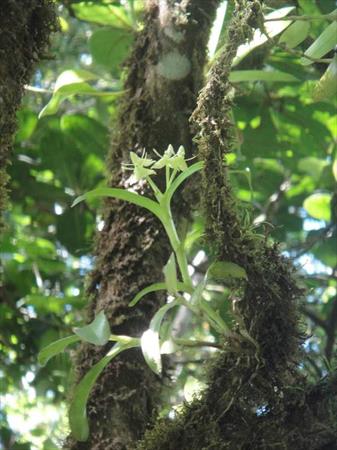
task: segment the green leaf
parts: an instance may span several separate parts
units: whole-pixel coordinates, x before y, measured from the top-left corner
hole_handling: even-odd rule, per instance
[[[182,183],[183,182],[190,176],[203,168],[203,163],[202,161],[194,164],[188,167],[188,169],[184,171],[174,180],[165,194],[164,193],[163,200],[164,198],[169,204],[174,193]]]
[[[332,61],[321,78],[318,83],[314,88],[313,97],[315,101],[320,101],[326,99],[334,99],[337,93],[337,55],[335,54]]]
[[[67,346],[72,344],[80,340],[81,339],[77,336],[73,335],[66,337],[53,342],[41,350],[38,355],[38,361],[40,365],[44,366],[48,361],[50,359],[56,355],[63,352]]]
[[[40,111],[39,118],[49,115],[55,114],[58,110],[61,103],[66,99],[75,95],[82,94],[80,95],[100,96],[114,98],[122,93],[121,91],[99,91],[87,83],[87,81],[97,80],[98,76],[88,71],[79,69],[77,70],[67,70],[60,74],[56,82],[52,97],[45,107]]]
[[[284,43],[288,48],[292,49],[299,45],[306,39],[309,34],[310,28],[310,22],[308,21],[298,20],[289,26],[282,34],[279,40],[279,43]]]
[[[240,62],[253,50],[258,47],[262,45],[268,41],[268,37],[258,29],[254,33],[253,38],[250,42],[240,45],[238,49],[237,54],[233,62],[233,66],[237,65]],[[287,20],[280,20],[278,21],[270,21],[265,22],[265,27],[267,34],[270,38],[275,37],[283,31],[289,26],[291,22]],[[281,19],[294,9],[293,5],[292,7],[284,7],[272,12],[272,13],[266,15],[264,19],[275,19],[279,18]]]
[[[333,163],[332,168],[333,175],[335,179],[336,183],[337,181],[337,154],[336,156]]]
[[[308,174],[317,182],[320,178],[324,169],[328,164],[329,163],[325,160],[314,157],[309,156],[311,157],[307,157],[299,159],[298,166],[298,170],[304,172]]]
[[[313,43],[313,44],[303,53],[311,58],[318,59],[325,55],[337,45],[337,22],[334,21],[327,27]],[[310,59],[303,57],[300,60],[303,65],[309,65],[313,63]]]
[[[72,433],[76,440],[81,441],[86,441],[89,436],[89,429],[86,411],[86,404],[91,390],[98,377],[109,362],[121,352],[127,349],[139,346],[138,340],[129,338],[129,342],[123,343],[117,342],[107,354],[96,364],[90,369],[75,388],[71,405],[69,411],[69,422]]]
[[[147,294],[161,290],[167,290],[167,287],[165,283],[154,283],[140,291],[133,299],[129,304],[129,308],[134,306]],[[192,291],[190,287],[185,284],[181,282],[177,282],[177,286],[179,291],[190,293],[192,293]]]
[[[300,80],[294,76],[288,73],[279,71],[252,70],[241,70],[237,71],[232,71],[228,79],[233,83],[246,82],[265,81],[270,82],[299,82]]]
[[[165,283],[167,287],[169,294],[174,294],[176,293],[178,289],[177,282],[177,273],[175,257],[174,253],[172,253],[166,265],[164,266],[163,271],[165,279]]]
[[[218,261],[211,264],[207,271],[206,277],[208,281],[209,279],[221,281],[229,281],[232,279],[247,279],[247,275],[245,269],[238,265],[234,263],[226,261]]]
[[[97,345],[101,346],[106,344],[109,340],[111,333],[109,323],[103,311],[101,311],[90,324],[80,328],[74,328],[74,333],[78,336],[84,341]]]
[[[133,299],[129,304],[128,306],[131,307],[135,306],[144,296],[150,293],[155,292],[161,290],[166,290],[166,284],[164,283],[154,283],[141,290]]]
[[[303,204],[304,209],[306,210],[309,215],[316,219],[321,220],[328,222],[331,220],[331,210],[330,206],[331,198],[331,194],[327,193],[315,193],[306,198]]]
[[[120,7],[111,5],[106,5],[96,4],[93,2],[81,2],[76,4],[72,3],[71,7],[75,14],[78,19],[103,25],[109,25],[115,27],[130,29],[132,26],[129,17],[125,13],[125,8]]]
[[[159,309],[151,321],[149,329],[144,332],[141,338],[141,348],[146,362],[153,372],[160,375],[162,369],[160,349],[160,342],[159,337],[162,321],[165,315],[168,311],[174,307],[180,304],[176,301],[172,301]]]
[[[106,28],[98,30],[93,33],[89,41],[89,45],[94,61],[114,73],[118,72],[119,67],[127,55],[132,43],[133,37],[132,33],[128,30],[117,28]]]
[[[76,198],[73,203],[72,207],[84,200],[91,200],[100,197],[110,197],[119,199],[124,200],[136,205],[147,209],[151,212],[161,220],[162,212],[161,214],[161,209],[157,203],[152,200],[148,198],[123,189],[117,188],[98,188],[88,192]]]

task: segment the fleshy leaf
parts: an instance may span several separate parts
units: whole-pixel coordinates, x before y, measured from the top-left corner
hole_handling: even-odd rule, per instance
[[[123,343],[117,342],[107,354],[96,364],[90,369],[75,388],[71,405],[69,411],[69,422],[72,433],[76,440],[81,441],[86,441],[89,436],[89,427],[86,412],[86,405],[91,390],[98,377],[110,361],[120,353],[127,349],[139,346],[139,342],[138,339],[129,338],[129,342]]]
[[[103,311],[101,311],[90,324],[80,328],[74,328],[74,333],[79,336],[81,340],[88,342],[92,344],[101,346],[106,344],[109,340],[110,335],[111,333],[109,324],[107,319]]]
[[[178,289],[177,282],[177,273],[175,257],[174,253],[172,253],[166,265],[164,266],[163,271],[165,278],[165,283],[167,287],[167,289],[170,294],[174,294],[176,293]]]
[[[49,360],[50,359],[58,354],[63,352],[67,346],[72,344],[80,340],[79,336],[74,335],[73,335],[66,337],[53,342],[41,350],[38,355],[38,361],[40,365],[44,366]]]
[[[247,279],[247,275],[245,269],[238,265],[232,262],[224,261],[219,261],[212,263],[207,272],[207,279],[210,279],[220,281],[225,281],[223,282],[229,281],[232,279]]]
[[[100,197],[111,197],[127,201],[147,209],[151,212],[161,220],[161,210],[158,204],[152,200],[148,198],[126,190],[117,188],[98,188],[88,192],[76,198],[71,206],[74,206],[84,200],[91,200]]]
[[[161,372],[162,368],[160,352],[160,342],[159,337],[162,321],[165,315],[168,311],[174,307],[179,305],[178,301],[173,301],[161,307],[154,316],[151,321],[149,329],[143,333],[141,340],[141,346],[145,361],[154,372],[159,375]]]
[[[203,162],[200,161],[188,167],[188,169],[183,171],[172,183],[166,193],[165,196],[166,201],[169,203],[173,195],[180,185],[189,177],[196,172],[201,170],[203,167]]]

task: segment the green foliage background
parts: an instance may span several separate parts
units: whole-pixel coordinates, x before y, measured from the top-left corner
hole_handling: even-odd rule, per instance
[[[72,380],[69,354],[62,354],[42,368],[37,365],[37,352],[50,342],[70,334],[72,327],[82,325],[86,300],[84,292],[85,276],[94,263],[91,255],[94,232],[102,227],[99,203],[82,203],[76,208],[70,208],[73,198],[91,189],[105,185],[105,159],[114,122],[124,74],[121,64],[130,51],[134,34],[141,26],[142,1],[74,2],[70,8],[60,3],[58,7],[62,31],[54,37],[50,61],[41,65],[32,81],[18,116],[19,124],[10,171],[11,207],[6,216],[8,226],[1,242],[1,269],[3,277],[0,301],[0,448],[25,449],[55,449],[66,434],[65,403]],[[275,37],[275,41],[257,47],[241,61],[235,70],[260,70],[265,74],[248,74],[248,81],[235,81],[236,95],[233,116],[236,126],[235,148],[230,159],[232,182],[249,215],[254,218],[257,231],[280,243],[284,252],[292,258],[298,270],[298,277],[307,290],[303,305],[303,331],[309,336],[305,342],[303,370],[309,378],[316,380],[325,375],[337,362],[334,358],[337,327],[337,234],[337,119],[334,80],[317,102],[317,84],[329,65],[321,61],[308,65],[302,65],[301,55],[332,22],[327,18],[310,21],[302,41],[289,53],[278,44],[279,37],[289,44],[291,38],[283,32]],[[169,365],[176,384],[165,392],[166,404],[161,414],[169,414],[202,385],[202,363],[212,357],[213,351],[191,349],[176,352]],[[208,249],[201,250],[202,218],[197,212],[187,239],[190,263],[196,279],[204,272]],[[332,13],[336,6],[335,1],[300,0],[298,8],[289,13],[296,15],[319,15]],[[189,317],[185,326],[185,337],[216,342],[218,336],[208,326]],[[224,319],[229,320],[227,310],[230,291],[209,292],[209,301],[219,309]],[[212,40],[220,33],[217,49],[221,49],[225,27],[232,10],[230,3],[224,19],[213,33]],[[276,71],[288,74],[285,81],[273,81]],[[320,58],[332,58],[335,44]],[[66,75],[55,84],[59,76],[66,71]],[[179,324],[179,316],[171,320]]]

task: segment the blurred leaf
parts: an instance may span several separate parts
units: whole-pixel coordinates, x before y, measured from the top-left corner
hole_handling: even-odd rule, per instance
[[[87,95],[114,98],[122,93],[119,91],[100,91],[88,84],[87,81],[97,80],[98,76],[97,75],[87,71],[78,69],[79,70],[68,70],[62,73],[59,76],[56,82],[52,97],[47,104],[41,111],[39,115],[39,118],[49,115],[55,114],[58,110],[61,103],[66,99],[75,95]]]
[[[90,324],[80,328],[74,328],[73,330],[76,335],[80,337],[83,341],[88,342],[92,344],[101,346],[106,344],[109,340],[111,333],[109,323],[103,311],[101,311]]]
[[[50,344],[46,347],[41,350],[38,355],[38,361],[40,365],[44,366],[49,360],[51,358],[60,353],[64,352],[64,351],[67,346],[72,344],[80,340],[80,338],[76,336],[72,335],[58,340]]]
[[[336,155],[332,166],[332,170],[334,177],[337,183],[337,155]]]
[[[114,74],[118,73],[120,64],[122,63],[126,56],[132,42],[133,36],[130,31],[117,28],[103,28],[94,32],[89,41],[89,45],[93,58],[96,63],[101,65]]]
[[[282,34],[279,40],[279,43],[284,43],[289,48],[294,48],[300,44],[306,39],[309,34],[310,28],[310,21],[304,21],[298,20],[291,24]]]
[[[337,93],[337,54],[335,54],[331,62],[321,78],[318,83],[315,87],[313,94],[313,99],[316,101],[320,101],[326,99],[330,99],[328,100],[334,99]]]
[[[78,19],[96,23],[102,25],[109,25],[114,27],[125,28],[127,29],[132,28],[132,25],[129,18],[125,12],[125,8],[119,6],[109,5],[95,4],[95,2],[82,2],[75,4],[74,3],[70,6],[75,13]]]
[[[75,255],[80,255],[88,253],[90,246],[90,239],[94,230],[94,217],[90,212],[77,209],[68,208],[61,214],[56,216],[56,235],[59,241],[66,247],[68,251]],[[88,229],[90,232],[87,233]]]
[[[305,172],[311,176],[317,182],[320,178],[324,168],[329,164],[326,160],[319,159],[315,157],[304,157],[306,158],[301,158],[298,163],[298,168],[301,172]]]
[[[38,120],[36,113],[26,108],[27,109],[22,109],[18,111],[17,115],[19,124],[16,134],[15,138],[16,142],[20,142],[29,139],[32,135],[36,127]]]
[[[326,28],[324,30],[308,49],[303,54],[310,57],[310,58],[319,59],[325,55],[337,45],[337,22],[334,21]],[[304,65],[309,65],[313,63],[309,58],[302,57],[300,62]]]
[[[321,220],[328,222],[330,221],[331,215],[330,205],[331,199],[331,194],[327,193],[315,193],[306,198],[303,204],[304,209],[306,210],[309,215],[316,219]]]
[[[229,80],[234,83],[243,82],[265,81],[274,82],[297,82],[301,81],[291,74],[283,72],[277,71],[253,70],[241,70],[237,71],[233,71],[230,73]]]

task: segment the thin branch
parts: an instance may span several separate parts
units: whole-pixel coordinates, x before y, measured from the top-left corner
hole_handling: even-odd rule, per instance
[[[329,363],[330,363],[333,354],[333,350],[336,338],[337,324],[337,296],[333,299],[333,303],[331,312],[328,318],[327,319],[326,329],[327,339],[325,349],[325,355]]]

